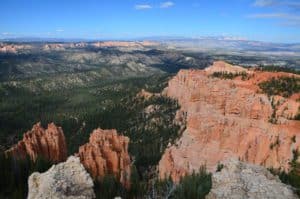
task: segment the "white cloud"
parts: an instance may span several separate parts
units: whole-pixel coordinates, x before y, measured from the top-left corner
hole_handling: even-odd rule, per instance
[[[12,35],[12,33],[6,32],[2,32],[4,33],[0,33],[5,36]]]
[[[168,2],[164,2],[160,4],[160,8],[167,8],[171,7],[175,5],[175,3],[171,1],[166,1]]]
[[[259,7],[265,7],[274,5],[278,2],[277,1],[273,0],[256,0],[253,5]]]
[[[140,5],[135,5],[135,9],[138,10],[152,9],[152,6],[148,4],[138,4]]]
[[[300,16],[299,15],[284,13],[263,13],[259,14],[255,14],[246,16],[249,18],[254,18],[259,19],[257,18],[268,19],[276,18],[281,19],[296,20],[300,20]]]
[[[282,26],[300,26],[300,16],[295,14],[281,13],[265,13],[261,14],[255,14],[246,16],[249,18],[258,19],[275,19],[279,20],[279,25]]]
[[[64,32],[64,30],[62,29],[57,29],[56,32]]]
[[[246,17],[251,18],[266,18],[264,19],[269,18],[284,18],[288,15],[284,13],[262,13],[260,14],[255,14],[249,15]]]

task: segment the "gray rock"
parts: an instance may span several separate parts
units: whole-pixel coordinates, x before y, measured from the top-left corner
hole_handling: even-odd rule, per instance
[[[67,161],[53,166],[45,173],[40,173],[36,172],[32,174],[29,178],[28,183],[29,188],[28,199],[77,199],[84,199],[95,198],[93,187],[93,183],[92,179],[83,166],[80,162],[79,157],[70,156]]]
[[[235,159],[230,159],[223,163],[225,167],[219,172],[214,173],[212,177],[212,189],[205,199],[272,199],[289,199],[298,198],[293,192],[290,186],[281,183],[279,179],[270,173],[267,169],[263,167],[245,163],[239,161]]]

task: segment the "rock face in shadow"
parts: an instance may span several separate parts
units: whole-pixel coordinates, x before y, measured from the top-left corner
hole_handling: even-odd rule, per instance
[[[281,183],[279,179],[271,174],[268,170],[263,167],[244,163],[239,161],[235,159],[230,159],[224,163],[224,168],[219,172],[214,173],[212,176],[212,188],[210,192],[206,197],[206,199],[236,199],[245,198],[251,199],[262,198],[285,199],[290,199],[299,198],[293,193],[292,188],[282,183]]]
[[[16,158],[24,159],[27,155],[34,161],[39,157],[43,158],[52,162],[58,162],[65,161],[67,157],[67,150],[64,133],[61,127],[57,127],[54,123],[48,124],[48,128],[46,129],[43,128],[39,122],[33,126],[32,130],[25,133],[22,140],[5,152],[6,155],[10,155]]]
[[[82,163],[92,176],[95,179],[101,179],[107,174],[113,174],[125,187],[130,188],[131,161],[128,152],[128,148],[129,138],[124,136],[118,135],[116,130],[108,130],[96,129],[90,136],[89,143],[86,144],[80,147],[78,155]]]
[[[34,173],[30,176],[28,181],[29,189],[28,199],[39,199],[43,198],[62,199],[88,199],[95,198],[93,187],[93,181],[89,174],[88,174],[83,166],[80,162],[80,160],[78,157],[70,156],[67,161],[51,167],[47,172],[43,173]]]
[[[169,97],[177,99],[181,107],[181,111],[185,114],[187,119],[186,129],[180,139],[172,146],[167,148],[159,164],[159,171],[160,179],[170,175],[174,181],[179,181],[180,177],[186,174],[198,170],[203,164],[211,171],[215,171],[218,162],[234,157],[244,161],[267,167],[280,168],[287,170],[289,169],[289,163],[293,158],[293,150],[300,149],[300,121],[289,120],[297,114],[300,102],[292,98],[283,98],[278,96],[270,97],[260,92],[258,84],[263,81],[269,78],[281,76],[293,76],[293,74],[252,71],[247,72],[248,78],[243,80],[240,76],[230,80],[218,78],[214,78],[204,70],[182,70],[170,81],[168,86],[163,93]],[[273,124],[269,122],[272,117],[276,117],[277,123]],[[215,68],[216,63],[206,71],[218,71]],[[230,67],[227,63],[222,69]],[[235,65],[233,69],[228,72],[237,70]],[[218,61],[217,68],[221,65]],[[272,106],[272,101],[277,103]]]

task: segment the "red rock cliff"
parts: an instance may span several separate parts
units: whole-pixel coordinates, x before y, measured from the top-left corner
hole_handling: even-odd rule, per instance
[[[80,147],[78,155],[82,163],[92,176],[100,179],[107,174],[113,174],[125,187],[129,188],[130,186],[131,161],[128,152],[128,148],[129,138],[127,137],[118,135],[116,130],[108,130],[96,129],[90,136],[89,143],[86,144]]]
[[[215,71],[214,66],[221,63],[217,61],[211,69],[205,71],[201,70],[181,70],[169,83],[169,85],[164,92],[169,97],[176,98],[181,106],[181,111],[185,112],[187,116],[187,127],[182,136],[175,145],[167,148],[159,164],[159,174],[161,178],[171,176],[173,180],[178,181],[181,176],[199,169],[201,165],[206,165],[210,171],[215,171],[218,162],[233,157],[249,162],[268,167],[288,169],[289,163],[293,157],[293,150],[299,149],[300,143],[300,125],[299,121],[287,120],[296,115],[300,102],[292,98],[288,99],[277,96],[273,97],[269,97],[264,94],[260,94],[258,83],[271,77],[280,75],[291,76],[291,74],[282,73],[276,74],[265,72],[257,72],[249,71],[249,79],[244,81],[238,77],[232,80],[227,80],[210,77],[208,71]],[[272,124],[269,121],[274,111],[276,112],[277,124]],[[271,100],[276,101],[276,110],[273,110]],[[236,71],[233,68],[229,71]],[[227,63],[225,67],[230,67]]]
[[[5,152],[7,155],[11,155],[18,158],[24,158],[28,155],[31,159],[35,161],[38,156],[42,157],[53,162],[60,162],[66,160],[67,154],[67,149],[64,135],[61,127],[57,127],[54,123],[48,124],[48,128],[46,129],[43,128],[39,122],[33,126],[32,130],[28,131],[23,135],[23,139],[14,146]]]

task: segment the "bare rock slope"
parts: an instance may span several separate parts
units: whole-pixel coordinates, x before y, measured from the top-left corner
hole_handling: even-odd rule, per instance
[[[33,173],[29,178],[28,182],[29,186],[29,190],[28,199],[52,198],[53,199],[85,199],[96,198],[93,189],[93,182],[91,177],[86,171],[81,163],[78,157],[70,156],[67,161],[51,167],[47,172],[43,173]]]
[[[65,161],[67,157],[67,150],[64,133],[61,127],[57,127],[54,123],[48,124],[48,128],[44,129],[41,125],[41,123],[36,123],[31,130],[25,133],[22,140],[5,152],[7,155],[11,155],[14,157],[23,159],[29,156],[34,162],[39,156],[47,160],[54,162],[58,162]]]
[[[78,155],[82,163],[92,176],[95,179],[100,179],[106,175],[104,174],[113,174],[127,189],[130,185],[131,162],[130,157],[128,153],[128,148],[129,138],[124,136],[118,135],[116,130],[108,130],[96,129],[90,136],[89,143],[86,144],[80,147]]]
[[[300,121],[289,120],[297,114],[300,102],[292,98],[283,98],[278,96],[270,97],[261,93],[258,85],[260,82],[276,76],[293,76],[293,74],[283,73],[273,73],[257,71],[252,71],[248,73],[248,79],[244,79],[237,77],[231,80],[217,78],[213,78],[207,71],[217,71],[220,65],[225,65],[217,61],[210,69],[204,70],[181,70],[174,78],[169,81],[169,85],[164,92],[167,96],[177,99],[181,107],[181,112],[183,112],[187,119],[186,129],[181,138],[172,146],[166,149],[159,164],[159,174],[162,179],[170,175],[174,181],[179,181],[180,177],[197,170],[204,164],[211,171],[215,171],[218,162],[234,157],[238,158],[243,161],[274,168],[281,168],[285,170],[289,169],[289,163],[293,158],[293,150],[300,150]],[[229,72],[234,71],[238,67],[234,66],[229,71],[230,65],[226,64],[224,68]],[[273,124],[268,121],[273,117],[277,118],[277,124]],[[277,99],[280,99],[276,106],[272,105]]]
[[[224,163],[224,168],[219,172],[214,173],[212,177],[212,188],[210,192],[206,197],[206,199],[241,199],[239,198],[248,199],[264,198],[281,199],[288,199],[299,198],[293,193],[292,188],[282,183],[281,183],[279,179],[271,174],[268,170],[261,166],[258,166],[241,162],[235,159],[230,159]]]

